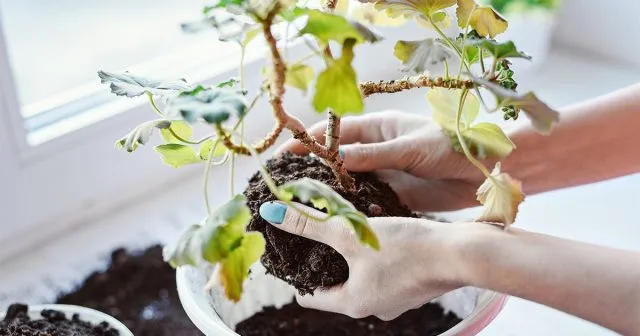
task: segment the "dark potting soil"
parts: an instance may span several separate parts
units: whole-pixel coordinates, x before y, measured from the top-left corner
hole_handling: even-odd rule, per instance
[[[418,309],[409,311],[394,320],[386,322],[371,316],[363,319],[353,319],[344,315],[305,309],[294,302],[284,306],[281,310],[270,307],[237,325],[236,332],[243,336],[292,336],[296,335],[315,336],[424,336],[439,335],[459,323],[460,319],[452,313],[445,314],[440,306],[435,304],[427,304]]]
[[[65,313],[54,310],[41,310],[41,319],[31,320],[28,314],[28,306],[24,304],[12,304],[8,309],[4,320],[0,322],[0,336],[116,336],[120,335],[119,331],[111,328],[107,322],[103,322],[96,325],[81,320],[77,314],[74,314],[71,319],[67,319]]]
[[[344,283],[348,278],[348,266],[344,258],[336,251],[327,245],[285,232],[274,227],[259,216],[259,209],[262,203],[276,200],[258,172],[250,180],[245,193],[248,205],[253,215],[249,229],[263,233],[266,239],[266,250],[261,260],[268,272],[294,286],[302,294],[309,294],[319,287],[328,287]],[[286,153],[281,156],[267,160],[266,168],[277,184],[306,177],[321,181],[332,187],[359,210],[370,217],[387,216],[399,216],[406,217],[414,215],[407,207],[401,204],[397,196],[390,186],[380,180],[373,173],[353,173],[357,190],[353,192],[346,191],[339,186],[330,168],[313,156],[299,156]]]
[[[75,291],[62,295],[56,303],[80,305],[98,310],[110,315],[124,323],[136,336],[199,336],[203,335],[192,323],[183,310],[177,294],[176,285],[175,270],[163,261],[161,246],[155,245],[143,251],[129,252],[123,249],[118,249],[112,252],[110,265],[105,271],[92,273]]]

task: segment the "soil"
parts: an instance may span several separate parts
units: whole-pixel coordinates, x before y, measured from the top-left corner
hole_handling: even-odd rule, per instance
[[[258,172],[250,180],[245,193],[253,216],[248,229],[263,233],[266,239],[266,250],[261,260],[268,272],[294,286],[302,294],[309,294],[319,287],[328,287],[344,283],[348,278],[348,266],[344,258],[336,251],[327,245],[285,232],[272,226],[259,216],[259,209],[262,203],[276,200]],[[330,168],[324,164],[317,158],[310,156],[300,156],[287,153],[271,159],[266,162],[267,169],[277,184],[306,177],[321,181],[331,186],[360,211],[370,217],[387,216],[397,216],[406,217],[413,216],[412,212],[400,202],[397,196],[390,186],[380,180],[373,173],[352,173],[356,186],[356,192],[345,191],[337,182]]]
[[[292,336],[297,335],[316,336],[424,336],[439,335],[460,322],[459,318],[451,313],[445,314],[440,306],[435,304],[427,304],[418,309],[409,311],[394,320],[386,322],[373,317],[361,319],[353,319],[344,315],[305,309],[294,302],[284,306],[281,310],[270,307],[239,324],[236,328],[236,332],[243,336]]]
[[[70,320],[66,317],[65,313],[54,310],[41,310],[42,319],[31,320],[28,315],[28,305],[16,303],[10,306],[3,321],[0,321],[0,336],[116,336],[120,335],[119,331],[112,329],[106,321],[96,325],[80,320],[78,314],[74,314]]]
[[[117,249],[112,252],[110,264],[105,271],[92,273],[75,291],[60,296],[56,303],[80,305],[98,310],[110,315],[124,323],[136,336],[199,336],[203,335],[192,323],[184,311],[179,300],[176,288],[175,270],[162,260],[162,246],[156,245],[143,251],[129,252],[123,249]]]

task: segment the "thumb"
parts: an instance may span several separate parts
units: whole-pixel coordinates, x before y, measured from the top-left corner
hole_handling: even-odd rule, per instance
[[[392,140],[378,143],[345,145],[340,147],[340,154],[344,162],[346,169],[358,172],[366,172],[384,169],[404,170],[408,165],[407,161],[406,163],[408,147],[399,139]]]
[[[353,241],[352,233],[348,229],[348,227],[343,218],[338,217],[334,217],[327,219],[327,214],[310,207],[297,203],[292,203],[291,207],[279,201],[275,201],[262,204],[259,210],[260,216],[275,227],[284,231],[310,239],[329,245],[344,256],[349,249],[349,242]]]

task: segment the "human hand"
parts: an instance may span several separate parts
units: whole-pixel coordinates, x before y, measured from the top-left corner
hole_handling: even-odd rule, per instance
[[[374,171],[394,189],[403,203],[416,211],[438,211],[455,210],[475,205],[475,191],[484,179],[481,173],[470,164],[462,154],[453,151],[450,140],[443,134],[439,126],[426,117],[395,111],[387,111],[355,117],[342,118],[341,129],[340,149],[346,168],[351,171],[362,172]],[[292,139],[278,149],[277,153],[290,152],[301,155],[308,154],[308,150],[298,140]],[[326,121],[312,126],[308,132],[320,142],[324,144],[326,125]]]
[[[316,290],[313,295],[297,296],[298,303],[304,307],[340,313],[356,318],[361,318],[372,315],[384,320],[394,319],[408,310],[418,308],[433,299],[447,292],[463,286],[463,259],[456,248],[460,235],[459,229],[463,224],[440,223],[424,219],[380,217],[368,219],[369,224],[376,233],[380,241],[380,250],[376,251],[358,243],[348,225],[338,216],[325,221],[312,220],[308,215],[317,218],[325,218],[326,214],[294,202],[295,209],[278,202],[272,202],[261,205],[260,212],[262,217],[279,229],[329,245],[343,255],[349,267],[349,278],[344,284],[330,288]]]

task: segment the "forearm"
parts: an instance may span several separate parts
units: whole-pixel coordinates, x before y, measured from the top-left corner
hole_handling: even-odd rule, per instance
[[[540,303],[580,317],[627,335],[640,335],[640,254],[571,241],[514,229],[504,230],[482,224],[469,224],[461,255],[466,283],[474,286],[493,290]]]
[[[505,160],[503,167],[512,175],[523,182],[525,193],[529,194],[595,182],[634,173],[640,171],[640,157],[637,146],[640,142],[640,84],[592,100],[571,106],[561,110],[561,121],[548,136],[540,135],[529,126],[520,127],[512,131],[510,135],[517,147],[513,154]]]

